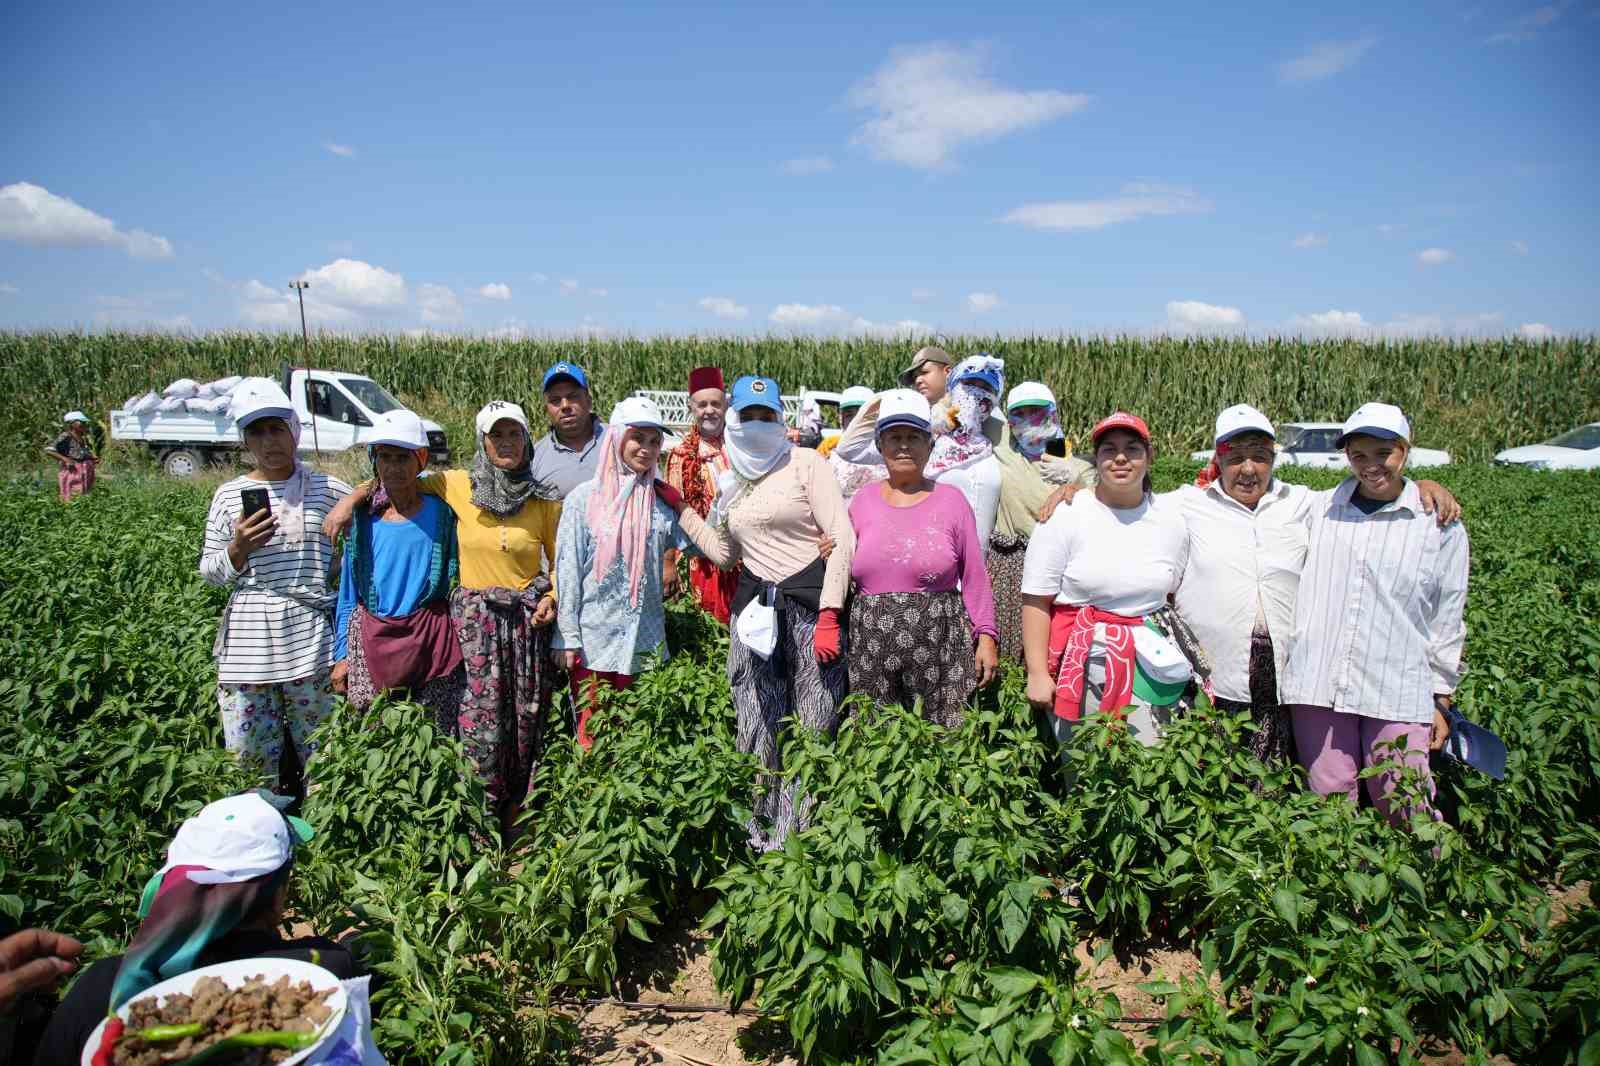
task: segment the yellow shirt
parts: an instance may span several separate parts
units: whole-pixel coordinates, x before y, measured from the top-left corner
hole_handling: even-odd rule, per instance
[[[523,590],[543,571],[541,556],[553,562],[561,507],[560,502],[529,498],[513,516],[502,518],[471,503],[472,488],[467,470],[450,470],[418,480],[419,491],[440,496],[456,515],[461,586],[474,589],[501,587]]]

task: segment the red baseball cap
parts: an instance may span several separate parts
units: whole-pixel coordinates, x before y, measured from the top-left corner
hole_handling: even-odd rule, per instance
[[[1091,442],[1097,445],[1101,436],[1114,429],[1123,429],[1133,432],[1148,445],[1151,441],[1147,425],[1140,417],[1124,412],[1119,411],[1097,423],[1091,432]]]

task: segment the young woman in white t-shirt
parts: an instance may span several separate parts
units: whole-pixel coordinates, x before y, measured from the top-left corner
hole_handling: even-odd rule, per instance
[[[1137,655],[1134,636],[1145,616],[1165,606],[1184,569],[1188,533],[1176,503],[1156,499],[1149,491],[1148,473],[1153,456],[1147,424],[1135,416],[1119,412],[1098,423],[1091,434],[1098,480],[1094,492],[1081,492],[1035,530],[1027,548],[1022,585],[1022,621],[1028,698],[1036,707],[1052,710],[1057,737],[1065,743],[1086,709],[1121,713],[1133,735],[1144,744],[1157,742],[1163,713],[1133,691]]]

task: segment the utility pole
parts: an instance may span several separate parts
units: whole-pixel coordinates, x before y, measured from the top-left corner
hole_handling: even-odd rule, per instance
[[[305,391],[306,406],[311,420],[314,452],[320,455],[320,442],[318,438],[317,421],[311,375],[309,343],[304,306],[304,291],[310,287],[308,281],[296,280],[289,283],[289,287],[297,292],[302,328],[303,349],[306,368]]]

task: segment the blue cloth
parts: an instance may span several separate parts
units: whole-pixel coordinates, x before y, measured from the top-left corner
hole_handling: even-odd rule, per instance
[[[620,553],[600,582],[593,577],[595,543],[586,519],[587,503],[597,484],[592,480],[581,485],[566,497],[558,529],[555,567],[558,602],[558,647],[582,650],[584,664],[589,670],[637,675],[653,655],[668,658],[662,588],[662,561],[668,548],[698,553],[680,526],[672,510],[658,499],[653,508],[637,608],[631,604],[626,562]]]
[[[372,614],[387,618],[404,617],[416,611],[430,591],[436,538],[446,519],[454,521],[441,497],[422,495],[422,509],[411,519],[392,523],[372,516],[369,509],[360,510],[353,521],[366,524],[372,553],[372,595],[363,596],[353,571],[353,552],[347,549],[342,560],[339,594],[336,607],[335,662],[347,658],[349,623],[358,601]],[[349,536],[353,539],[357,531],[352,529]]]
[[[590,388],[588,376],[582,367],[574,363],[562,361],[554,364],[545,371],[542,381],[542,389],[548,389],[555,378],[562,377],[569,377],[582,388],[586,390]]]
[[[783,409],[778,384],[774,378],[745,375],[736,381],[733,388],[730,408],[735,411],[740,411],[752,406],[764,407],[783,415]]]

